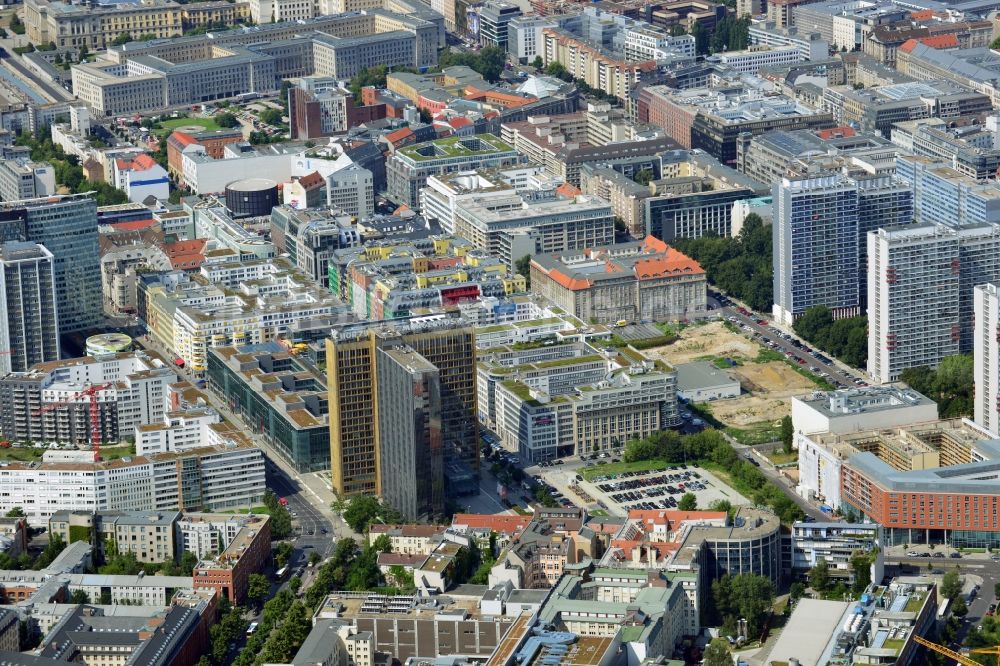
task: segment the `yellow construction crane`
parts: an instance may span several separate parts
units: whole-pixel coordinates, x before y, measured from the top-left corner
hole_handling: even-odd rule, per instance
[[[980,663],[948,648],[928,640],[920,636],[913,636],[914,640],[919,644],[956,661],[956,662],[965,666],[982,666]],[[972,649],[969,653],[996,655],[998,666],[1000,666],[1000,646],[995,646],[990,648]]]

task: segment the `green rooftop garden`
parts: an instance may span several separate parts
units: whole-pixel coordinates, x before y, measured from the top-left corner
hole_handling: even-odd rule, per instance
[[[923,604],[924,598],[923,594],[915,594],[910,597],[904,610],[907,612],[911,612],[915,613],[919,612]]]
[[[420,161],[453,157],[482,155],[500,152],[514,151],[513,147],[494,135],[488,134],[480,134],[468,137],[456,136],[448,137],[406,147],[397,151],[402,155],[416,161]]]

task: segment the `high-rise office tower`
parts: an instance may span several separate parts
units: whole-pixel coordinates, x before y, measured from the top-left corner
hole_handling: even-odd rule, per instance
[[[0,354],[0,374],[25,371],[38,362],[58,360],[60,351],[53,255],[43,246],[35,243],[10,241],[0,246],[0,348],[8,353]]]
[[[868,264],[867,245],[867,234],[880,228],[907,225],[913,223],[913,189],[909,184],[891,176],[882,176],[854,180],[858,188],[858,265],[859,273],[857,281],[859,298],[860,312],[864,314],[867,307],[867,283],[865,276]]]
[[[376,365],[379,459],[382,483],[381,494],[389,504],[395,507],[409,520],[440,513],[445,510],[440,370],[410,347],[400,344],[376,352]],[[395,472],[413,470],[412,474]]]
[[[774,185],[774,232],[773,239],[774,285],[774,316],[779,322],[790,325],[809,308],[816,305],[828,306],[835,317],[856,315],[859,311],[858,285],[859,275],[858,227],[859,199],[857,185],[839,174],[807,179],[783,179]]]
[[[28,241],[44,245],[52,255],[59,317],[60,334],[84,330],[98,326],[102,320],[102,307],[100,261],[97,224],[96,203],[92,198],[81,195],[67,196],[0,203],[0,241],[15,240]]]
[[[1000,435],[1000,289],[993,283],[975,286],[974,292],[975,331],[974,336],[974,380],[975,386],[974,409],[974,420],[981,427],[996,435]]]
[[[397,507],[403,510],[423,504],[437,507],[435,484],[444,484],[450,496],[477,492],[479,454],[476,400],[475,342],[473,328],[460,319],[436,317],[360,323],[336,327],[327,341],[327,366],[329,397],[331,464],[334,491],[341,496],[376,493],[396,502],[406,496],[402,489],[414,485],[412,497],[422,498]],[[442,478],[438,479],[437,462],[419,457],[422,450],[431,451],[436,445],[434,420],[439,419]],[[398,414],[392,410],[405,402],[407,409],[420,411],[406,433],[397,425]],[[404,402],[399,392],[418,389],[433,394],[425,401],[411,398]],[[412,372],[401,361],[404,357],[411,362]],[[384,352],[398,350],[395,355]]]

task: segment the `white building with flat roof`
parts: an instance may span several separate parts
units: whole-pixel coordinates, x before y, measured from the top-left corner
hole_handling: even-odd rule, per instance
[[[815,392],[806,396],[792,397],[792,420],[795,431],[806,435],[826,432],[841,433],[884,428],[937,420],[938,416],[937,403],[904,385],[891,386],[877,386],[826,392]]]

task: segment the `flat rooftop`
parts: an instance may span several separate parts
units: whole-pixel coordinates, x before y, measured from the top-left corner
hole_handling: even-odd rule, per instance
[[[787,663],[793,658],[798,659],[801,666],[818,666],[844,615],[852,605],[851,603],[805,598],[801,599],[764,663],[782,662]]]
[[[824,392],[815,392],[807,396],[795,398],[797,400],[828,418],[847,416],[853,414],[868,414],[900,408],[923,406],[936,406],[935,402],[916,391],[905,387],[893,386],[871,386],[863,388]]]

